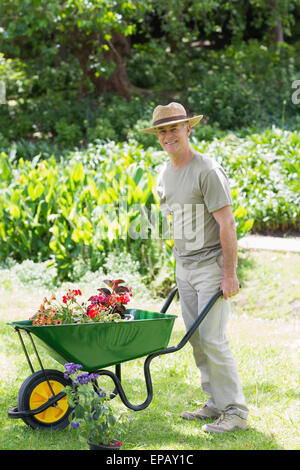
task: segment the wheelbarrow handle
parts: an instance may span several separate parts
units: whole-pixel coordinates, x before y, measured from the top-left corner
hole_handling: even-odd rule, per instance
[[[178,291],[178,287],[177,286],[173,288],[170,293],[161,310],[160,309],[160,313],[166,313],[166,312],[173,300],[175,296]],[[222,295],[223,295],[223,291],[219,290],[217,294],[217,298]],[[239,284],[239,288],[241,288],[241,284]]]
[[[161,313],[166,313],[166,312],[173,300],[175,296],[178,291],[178,287],[176,286],[177,287],[173,288],[163,306],[160,312]],[[216,297],[217,298],[223,295],[223,291],[219,290],[211,300],[209,303]]]
[[[175,296],[178,291],[178,287],[176,286],[177,287],[173,288],[164,304],[161,310],[160,309],[160,313],[166,313],[166,312],[169,307]]]

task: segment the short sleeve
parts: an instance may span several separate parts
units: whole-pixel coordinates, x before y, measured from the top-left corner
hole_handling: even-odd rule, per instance
[[[228,179],[222,167],[216,167],[211,170],[206,176],[201,185],[204,201],[206,205],[209,212],[211,213],[224,207],[232,204],[232,200],[230,190]]]

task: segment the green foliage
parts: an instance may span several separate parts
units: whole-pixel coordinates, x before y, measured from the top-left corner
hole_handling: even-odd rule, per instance
[[[69,1],[37,2],[33,0],[4,0],[0,6],[0,36],[4,54],[0,54],[0,79],[6,82],[7,103],[1,105],[0,124],[0,174],[0,256],[3,261],[11,255],[18,261],[30,259],[36,263],[50,260],[60,280],[77,278],[91,270],[95,272],[103,266],[111,249],[118,254],[131,251],[146,281],[152,280],[167,262],[172,270],[172,241],[147,238],[151,205],[157,203],[154,187],[162,156],[156,137],[140,133],[140,129],[151,124],[153,107],[174,100],[182,101],[190,113],[204,113],[204,119],[193,131],[195,147],[212,155],[222,163],[231,179],[238,236],[243,236],[253,226],[253,230],[299,230],[299,185],[298,132],[282,132],[285,128],[300,129],[298,109],[291,99],[291,84],[300,74],[299,45],[292,41],[299,1],[271,2],[249,1],[246,9],[243,2],[169,0],[163,3],[153,0],[146,2]],[[110,93],[119,66],[117,77],[125,82],[128,74],[127,93]],[[277,25],[292,44],[276,42],[272,36]],[[257,134],[263,128],[270,128],[275,123],[282,131],[272,130]],[[120,201],[126,202],[128,213],[125,219]],[[130,228],[134,227],[137,238],[130,237]],[[234,133],[227,137],[228,128]],[[110,210],[103,210],[107,203]]]
[[[229,134],[222,139],[216,139],[210,143],[196,143],[195,147],[200,151],[218,160],[224,167],[231,181],[232,195],[236,200],[239,212],[245,208],[250,216],[255,219],[253,229],[260,231],[281,231],[285,232],[289,230],[299,231],[300,227],[299,196],[300,185],[299,132],[289,132],[274,128],[263,133],[254,133],[245,137]]]
[[[244,2],[169,0],[163,3],[156,0],[135,2],[111,2],[96,0],[88,2],[70,0],[46,2],[5,0],[0,5],[0,36],[3,52],[0,56],[0,79],[6,83],[7,104],[1,105],[0,126],[0,147],[5,150],[9,143],[21,139],[50,142],[55,141],[61,148],[73,148],[97,139],[123,141],[132,138],[133,126],[150,119],[154,105],[176,99],[183,101],[190,111],[203,113],[209,126],[230,130],[248,126],[270,126],[270,124],[295,126],[298,109],[291,101],[291,83],[300,76],[299,44],[292,40],[294,28],[298,26],[299,0],[292,0],[267,2],[250,0],[245,8]],[[288,42],[276,42],[272,37],[274,28],[279,25]],[[144,145],[149,145],[147,137],[138,135],[136,139]],[[145,96],[129,83],[152,92]]]
[[[138,261],[140,271],[149,282],[166,261],[173,262],[170,242],[161,239],[161,231],[158,201],[155,191],[157,173],[164,157],[162,152],[146,151],[133,145],[99,144],[90,147],[85,151],[77,151],[58,162],[53,157],[40,161],[39,155],[31,161],[24,161],[21,157],[17,163],[13,163],[6,154],[2,153],[0,161],[1,182],[0,203],[0,248],[2,261],[11,255],[19,262],[29,258],[35,262],[50,260],[50,265],[55,267],[59,280],[74,279],[81,268],[75,262],[81,260],[88,270],[96,271],[105,261],[109,252],[131,252],[134,260]],[[244,209],[236,213],[237,226],[239,237],[251,228],[248,212]],[[234,194],[236,210],[241,204]]]
[[[139,204],[150,207],[155,201],[152,191],[154,184],[154,177],[150,171],[145,171],[149,167],[150,155],[138,150],[116,146],[99,147],[90,147],[84,156],[78,153],[68,160],[58,164],[54,158],[39,162],[39,156],[31,162],[20,159],[17,165],[10,162],[6,154],[2,153],[0,162],[1,180],[1,187],[8,189],[0,195],[1,222],[0,226],[1,240],[1,260],[12,254],[19,261],[29,258],[36,261],[48,259],[52,257],[61,279],[71,275],[73,262],[78,256],[82,256],[92,270],[96,270],[110,249],[127,250],[132,242],[126,238],[129,224],[138,214],[133,204]],[[128,211],[123,213],[117,204],[122,199],[128,206]],[[145,240],[146,252],[152,250],[150,240]],[[125,238],[121,238],[121,224],[125,231]],[[119,224],[115,217],[120,210]]]
[[[156,135],[152,134],[141,133],[140,130],[148,127],[152,127],[152,120],[139,119],[134,125],[132,129],[129,130],[128,135],[128,140],[133,141],[141,145],[145,148],[152,148],[161,150],[159,142]]]
[[[271,42],[276,40],[272,34],[273,30],[279,23],[284,35],[291,37],[291,26],[295,23],[294,14],[299,6],[299,0],[270,1],[258,0],[249,0],[246,4],[242,1],[229,2],[225,0],[214,1],[204,0],[169,0],[162,2],[155,0],[151,0],[150,4],[160,21],[161,31],[161,39],[167,39],[174,49],[184,49],[187,44],[205,37],[217,42],[226,42],[229,38],[234,42],[245,38],[249,35],[249,31],[254,35],[260,35],[263,40]]]
[[[85,94],[88,90],[105,91],[103,85],[118,66],[119,56],[126,57],[128,45],[127,37],[135,32],[136,25],[142,18],[146,3],[142,2],[135,3],[130,0],[119,2],[111,2],[100,0],[85,2],[74,0],[54,0],[50,3],[45,0],[40,0],[38,3],[34,0],[23,1],[19,0],[3,0],[0,5],[0,16],[1,20],[0,39],[6,54],[29,60],[34,57],[40,59],[44,69],[49,69],[54,61],[55,67],[59,67],[60,63],[76,60],[79,67],[82,90]],[[45,85],[36,83],[35,93],[39,88],[41,93]],[[117,73],[115,81],[119,78]]]
[[[77,364],[67,363],[65,366],[66,374],[72,379],[72,385],[66,387],[69,407],[74,408],[72,415],[71,427],[76,431],[76,436],[80,439],[86,442],[89,440],[96,445],[102,444],[107,445],[114,439],[119,438],[128,429],[129,419],[124,413],[118,412],[113,408],[109,396],[101,389],[93,387],[99,375],[94,373],[79,372],[82,366]]]
[[[63,144],[67,148],[71,146],[74,142],[78,142],[80,139],[82,135],[81,131],[80,126],[74,123],[72,124],[67,123],[64,119],[59,119],[55,124],[55,128],[57,135],[57,141],[59,144]]]
[[[171,57],[165,53],[157,57],[158,52],[155,48],[149,49],[144,46],[138,47],[128,65],[129,75],[135,84],[141,86],[144,80],[151,76],[150,88],[158,90],[165,90],[166,97],[156,99],[161,105],[172,100],[183,102],[192,114],[204,113],[206,123],[215,128],[226,130],[240,129],[244,127],[255,126],[262,128],[269,127],[271,123],[281,126],[286,124],[293,129],[300,128],[296,121],[298,109],[291,99],[292,90],[290,85],[299,77],[300,67],[297,58],[299,54],[299,45],[292,46],[285,43],[280,44],[276,47],[265,45],[256,40],[252,40],[247,43],[234,44],[220,50],[206,50],[202,48],[186,48],[178,56]]]
[[[296,72],[293,59],[295,51],[292,47],[283,44],[276,49],[268,48],[253,40],[247,45],[236,47],[231,46],[220,56],[213,58],[200,86],[191,92],[189,99],[193,106],[198,105],[208,117],[210,123],[218,122],[222,129],[235,129],[252,125],[269,126],[270,121],[282,125],[283,107],[285,103],[285,113],[290,117],[296,114],[297,110],[291,99],[291,84],[296,78]]]
[[[88,131],[88,138],[90,142],[93,142],[97,140],[112,141],[117,141],[117,135],[109,119],[107,118],[98,117],[96,120],[96,124],[95,127],[89,128]]]
[[[128,63],[128,73],[131,80],[138,86],[146,87],[145,77],[151,76],[152,83],[148,85],[154,90],[146,97],[139,95],[128,100],[116,94],[105,93],[97,97],[78,95],[79,82],[75,77],[77,67],[74,61],[69,63],[69,75],[65,64],[60,68],[54,68],[51,77],[53,84],[51,88],[47,80],[47,73],[28,67],[23,92],[13,95],[8,87],[8,100],[6,105],[1,105],[0,126],[0,147],[6,152],[11,142],[30,140],[29,145],[37,144],[37,149],[45,144],[58,147],[59,151],[83,146],[90,142],[111,140],[118,142],[133,140],[145,147],[151,146],[159,148],[154,136],[141,134],[137,130],[151,124],[153,108],[159,103],[164,104],[172,100],[177,100],[183,103],[191,114],[204,113],[203,123],[194,130],[198,138],[209,140],[215,136],[222,137],[222,131],[240,129],[248,127],[265,128],[275,125],[292,129],[300,129],[298,106],[292,102],[291,96],[293,91],[291,84],[299,78],[300,64],[298,58],[300,44],[291,46],[284,43],[275,48],[263,45],[256,40],[248,43],[229,46],[221,51],[186,50],[171,60],[169,56],[164,54],[157,57],[157,50],[137,49]],[[39,77],[40,90],[37,95],[28,96],[35,87],[36,77]],[[40,152],[29,148],[28,157],[31,158]]]

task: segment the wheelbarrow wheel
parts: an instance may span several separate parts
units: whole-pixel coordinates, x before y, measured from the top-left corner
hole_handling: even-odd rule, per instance
[[[63,373],[59,371],[46,368],[45,372],[41,371],[35,372],[24,381],[19,391],[17,405],[19,411],[23,411],[36,409],[48,401],[53,395],[52,390],[55,394],[62,392],[66,385],[70,385],[71,381],[65,378]],[[67,395],[58,401],[56,405],[49,407],[42,412],[38,414],[30,416],[22,417],[23,421],[33,429],[49,429],[53,430],[64,429],[69,423],[69,416],[71,409],[68,404]],[[51,385],[52,391],[49,387],[48,381]],[[46,380],[45,373],[48,380]]]

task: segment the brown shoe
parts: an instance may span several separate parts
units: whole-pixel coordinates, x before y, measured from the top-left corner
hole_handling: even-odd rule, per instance
[[[218,418],[221,414],[216,410],[206,405],[205,404],[202,408],[191,412],[187,411],[185,411],[180,415],[183,419],[190,420],[203,420],[211,418],[212,419]]]
[[[242,418],[237,415],[225,413],[220,414],[222,415],[213,423],[202,425],[202,430],[206,432],[217,433],[231,432],[238,430],[248,430],[248,425],[247,420]]]

